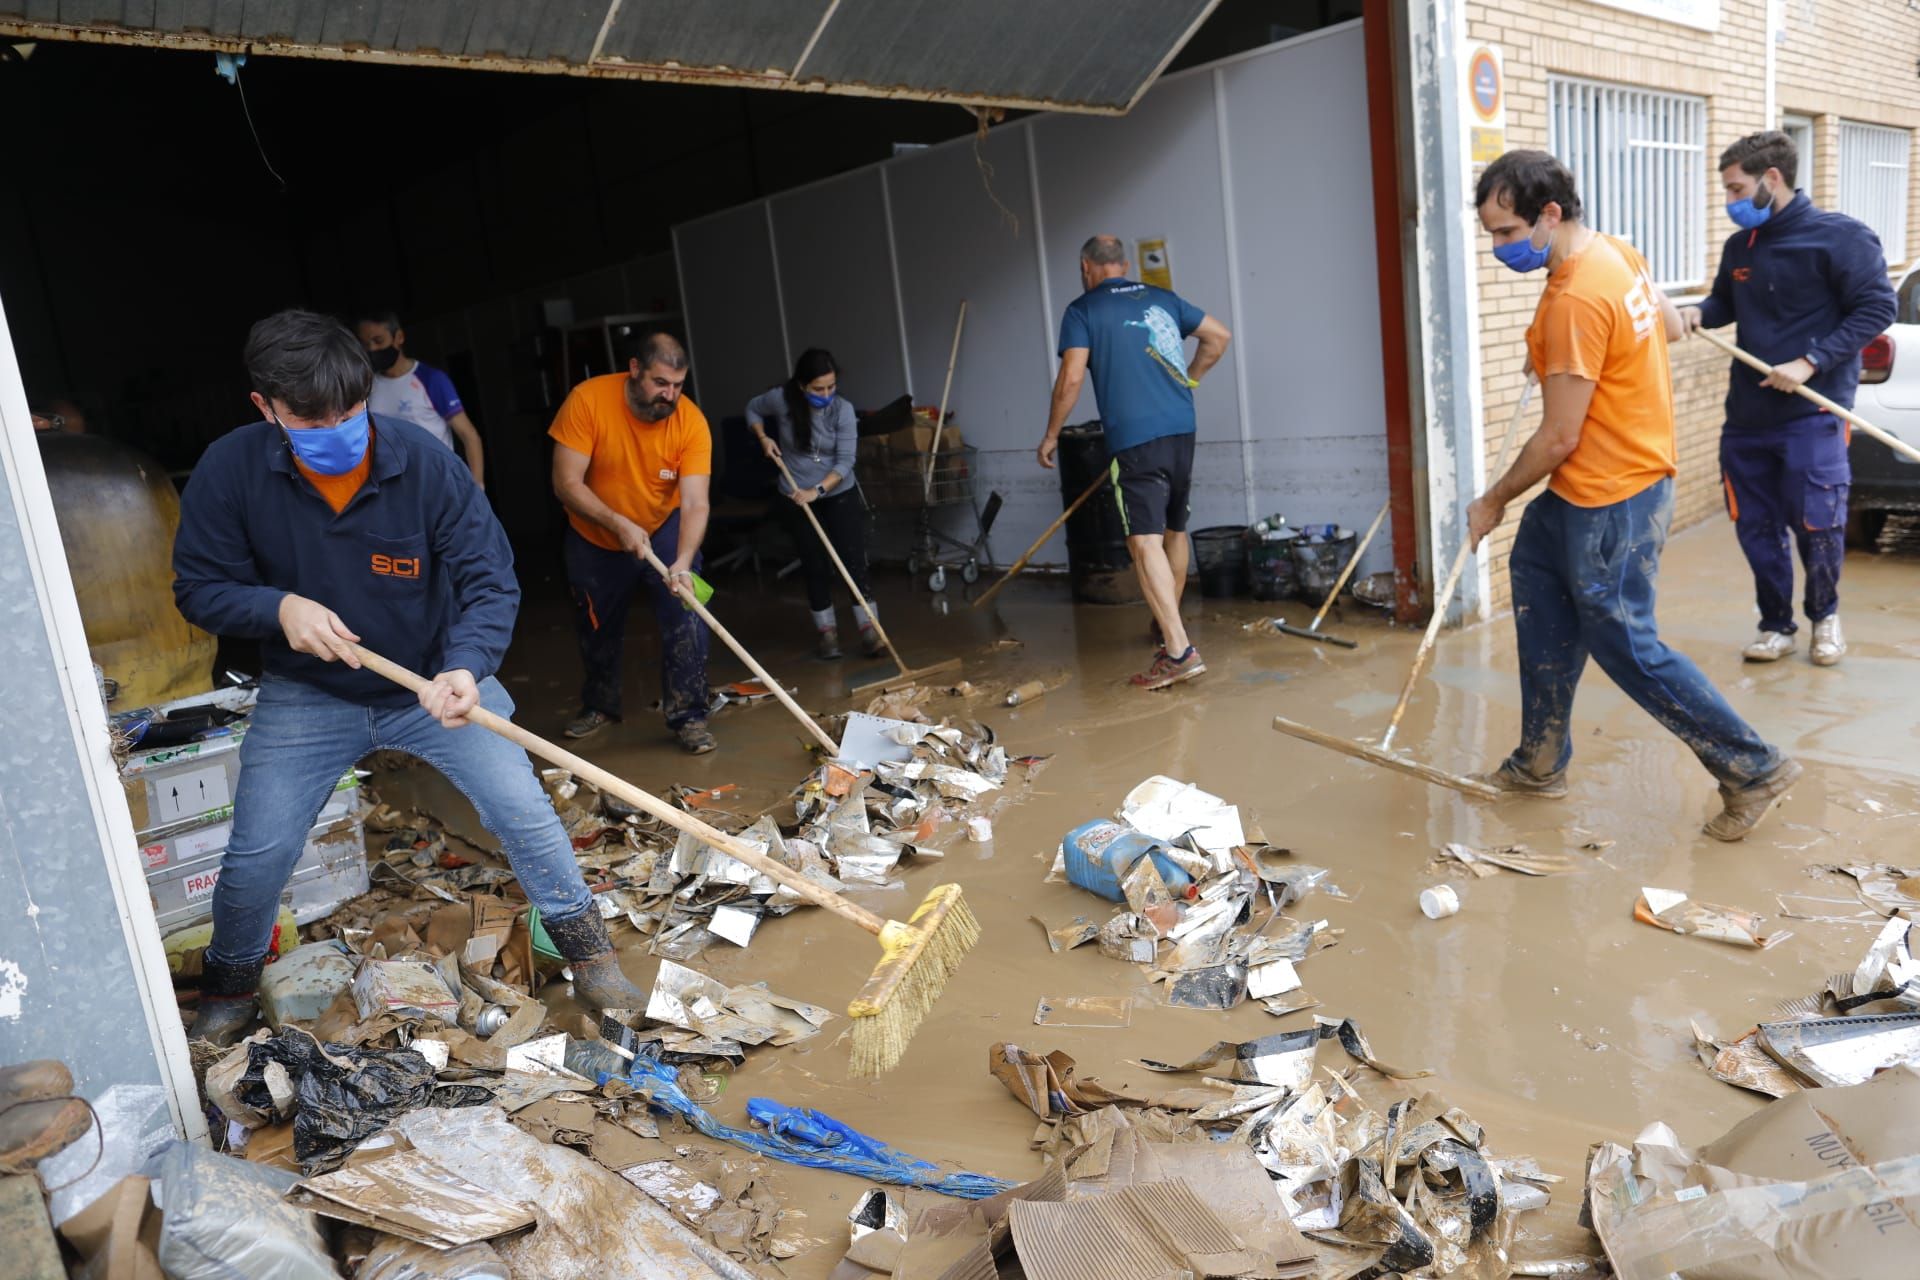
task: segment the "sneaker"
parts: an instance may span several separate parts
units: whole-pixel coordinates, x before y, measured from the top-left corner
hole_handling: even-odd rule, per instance
[[[1568,793],[1564,769],[1548,777],[1543,778],[1521,769],[1509,760],[1492,772],[1472,775],[1473,780],[1493,787],[1505,796],[1527,796],[1546,799],[1564,798]]]
[[[1742,651],[1745,660],[1751,662],[1773,662],[1791,653],[1796,646],[1792,634],[1761,629],[1754,641],[1748,644]]]
[[[818,629],[816,651],[816,657],[824,661],[839,660],[843,655],[840,645],[837,627],[824,627]]]
[[[1150,691],[1164,689],[1202,674],[1207,670],[1196,648],[1190,645],[1182,658],[1176,660],[1163,650],[1159,651],[1149,669],[1130,678],[1130,683],[1137,688]]]
[[[689,720],[677,728],[675,733],[684,749],[690,754],[698,755],[713,751],[717,745],[716,740],[708,729],[705,720]]]
[[[1742,839],[1758,825],[1803,774],[1803,767],[1795,760],[1786,758],[1768,774],[1743,788],[1734,791],[1722,784],[1720,791],[1723,801],[1723,811],[1707,823],[1703,829],[1706,834],[1718,840],[1730,842]]]
[[[567,724],[563,730],[563,736],[569,739],[583,739],[596,733],[612,721],[612,717],[598,710],[584,710]]]
[[[1836,665],[1847,651],[1839,617],[1836,613],[1815,623],[1810,655],[1812,664],[1825,667]]]

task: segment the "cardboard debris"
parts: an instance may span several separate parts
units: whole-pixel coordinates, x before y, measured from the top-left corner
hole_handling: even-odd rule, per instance
[[[1195,1194],[1189,1183],[1177,1181],[1129,1186],[1095,1199],[1064,1202],[1016,1201],[1008,1209],[1014,1249],[1028,1280],[1158,1280],[1181,1273],[1211,1277],[1242,1277],[1252,1275],[1262,1262]]]
[[[1903,911],[1920,911],[1920,867],[1907,867],[1878,863],[1875,864],[1827,865],[1811,869],[1847,876],[1854,881],[1859,898],[1884,916],[1891,916]]]
[[[1724,1042],[1715,1038],[1696,1021],[1693,1026],[1698,1056],[1711,1075],[1725,1082],[1770,1097],[1780,1097],[1799,1090],[1802,1086],[1795,1076],[1767,1053],[1760,1040],[1759,1028],[1753,1028],[1733,1042]]]
[[[1199,847],[1224,857],[1247,842],[1237,808],[1193,785],[1156,774],[1135,787],[1123,801],[1116,816],[1134,828],[1171,844],[1189,835]]]
[[[1046,937],[1050,950],[1055,953],[1075,948],[1098,937],[1102,928],[1085,915],[1078,915],[1067,924],[1055,927],[1049,925],[1037,915],[1029,918],[1040,925]]]
[[[662,960],[646,1011],[647,1018],[681,1027],[707,1037],[731,1040],[746,1045],[789,1045],[812,1035],[833,1016],[830,1010],[774,994],[761,985],[730,987],[685,966]]]
[[[1902,1066],[1860,1085],[1797,1093],[1770,1103],[1706,1147],[1689,1150],[1666,1124],[1650,1124],[1629,1148],[1606,1142],[1593,1150],[1587,1170],[1588,1214],[1620,1280],[1663,1280],[1677,1272],[1692,1280],[1808,1280],[1812,1277],[1882,1280],[1910,1277],[1920,1248],[1920,1073]]]
[[[1042,1056],[1008,1043],[997,1043],[989,1051],[989,1072],[1003,1083],[1014,1096],[1042,1119],[1079,1115],[1119,1103],[1145,1106],[1154,1101],[1146,1096],[1112,1090],[1093,1077],[1078,1078],[1075,1060],[1060,1050]]]
[[[407,1151],[343,1168],[300,1182],[287,1195],[294,1203],[321,1215],[361,1225],[443,1249],[489,1239],[533,1225],[536,1219],[531,1207],[498,1196],[446,1170],[416,1151]]]
[[[1189,1061],[1178,1066],[1147,1059],[1141,1059],[1141,1066],[1157,1072],[1204,1072],[1227,1080],[1303,1089],[1311,1077],[1314,1064],[1314,1052],[1321,1037],[1318,1028],[1305,1028],[1297,1031],[1283,1032],[1238,1044],[1225,1041],[1218,1042]]]
[[[1861,1084],[1889,1068],[1903,1065],[1920,1069],[1920,1012],[1896,1014],[1871,1014],[1759,1024],[1759,1041],[1769,1055],[1812,1085],[1827,1088]]]
[[[83,1280],[164,1280],[157,1256],[162,1222],[153,1200],[150,1179],[132,1174],[119,1180],[103,1195],[59,1225],[58,1233],[76,1252],[84,1265],[73,1273]]]
[[[1636,920],[1671,932],[1737,945],[1766,949],[1792,936],[1785,932],[1769,935],[1762,933],[1764,917],[1744,910],[1693,901],[1684,892],[1645,887],[1636,901],[1633,914]]]
[[[1531,876],[1542,876],[1575,871],[1579,865],[1569,855],[1538,851],[1521,844],[1479,849],[1457,843],[1447,843],[1440,849],[1430,869],[1437,871],[1456,865],[1465,867],[1469,873],[1482,878],[1492,875],[1503,869]]]
[[[384,960],[368,959],[361,964],[350,987],[360,1020],[370,1020],[386,1014],[435,1019],[449,1023],[456,1022],[460,1004],[459,994],[449,987],[443,975],[432,965],[415,960]]]

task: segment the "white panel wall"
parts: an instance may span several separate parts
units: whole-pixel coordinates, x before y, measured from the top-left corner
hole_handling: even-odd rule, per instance
[[[900,393],[901,348],[917,403],[938,401],[959,301],[970,303],[951,398],[956,421],[979,452],[980,500],[992,488],[1007,500],[992,540],[997,561],[1011,562],[1062,508],[1056,474],[1039,469],[1032,454],[1045,425],[1060,312],[1079,292],[1077,249],[1093,233],[1169,241],[1174,289],[1236,330],[1235,345],[1199,389],[1194,526],[1246,523],[1249,514],[1281,510],[1295,523],[1333,521],[1362,528],[1388,495],[1362,30],[1356,22],[1165,79],[1124,119],[1043,115],[992,131],[982,145],[967,138],[771,198],[790,345],[828,345],[849,365],[848,390],[867,408]],[[778,318],[746,302],[770,297],[768,236],[765,202],[679,226],[675,236],[697,376],[710,414],[729,413],[780,375]],[[1090,385],[1071,421],[1098,416]],[[1391,563],[1385,536],[1369,556],[1369,570]],[[1039,559],[1064,560],[1063,544]]]
[[[873,168],[771,198],[777,258],[793,357],[810,347],[828,347],[846,370],[840,381],[844,392],[857,406],[876,407],[907,391],[899,341],[899,319],[891,287],[891,265],[879,168]],[[791,366],[775,367],[761,375],[759,390],[772,385],[791,373]],[[744,401],[728,407],[727,413],[739,413]]]

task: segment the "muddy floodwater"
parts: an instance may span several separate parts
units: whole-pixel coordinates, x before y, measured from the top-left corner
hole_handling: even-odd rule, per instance
[[[1033,920],[1106,919],[1111,905],[1044,876],[1065,831],[1113,811],[1130,788],[1154,773],[1191,781],[1237,805],[1270,842],[1331,871],[1345,899],[1314,893],[1289,914],[1330,921],[1344,936],[1298,966],[1323,1015],[1356,1018],[1383,1060],[1436,1073],[1405,1085],[1359,1070],[1356,1083],[1376,1101],[1436,1090],[1484,1125],[1495,1153],[1533,1155],[1562,1182],[1549,1209],[1525,1216],[1519,1258],[1593,1250],[1575,1223],[1587,1146],[1667,1119],[1689,1143],[1712,1139],[1763,1101],[1709,1076],[1694,1057],[1692,1021],[1729,1037],[1860,959],[1873,926],[1783,918],[1777,895],[1793,895],[1805,914],[1853,915],[1861,907],[1846,881],[1808,871],[1812,864],[1911,860],[1920,805],[1920,557],[1849,555],[1841,590],[1850,654],[1837,669],[1814,669],[1800,652],[1772,666],[1741,663],[1756,622],[1747,570],[1724,520],[1673,538],[1659,585],[1662,634],[1693,657],[1761,732],[1807,765],[1806,777],[1755,836],[1720,845],[1699,832],[1718,806],[1713,781],[1690,755],[1590,666],[1576,706],[1570,797],[1487,805],[1274,732],[1278,714],[1345,736],[1379,737],[1419,637],[1352,603],[1326,627],[1360,641],[1356,652],[1242,630],[1274,607],[1189,596],[1185,613],[1210,673],[1162,695],[1135,692],[1124,681],[1149,658],[1144,607],[1072,606],[1061,578],[1020,581],[976,613],[954,582],[943,613],[923,588],[881,573],[882,612],[907,662],[964,658],[962,676],[988,694],[1039,679],[1049,691],[1021,707],[936,696],[925,710],[986,721],[1012,754],[1051,757],[1030,781],[1015,767],[986,845],[957,841],[942,864],[910,863],[901,889],[857,891],[863,905],[901,919],[934,883],[960,882],[985,933],[895,1071],[877,1084],[848,1079],[844,1018],[795,1048],[753,1050],[713,1109],[739,1123],[750,1095],[819,1109],[914,1154],[1017,1180],[1040,1173],[1032,1115],[986,1071],[990,1044],[1065,1051],[1108,1085],[1143,1081],[1140,1057],[1184,1062],[1209,1045],[1309,1025],[1310,1012],[1275,1018],[1254,1002],[1225,1013],[1168,1008],[1136,968],[1086,948],[1054,955]],[[1491,768],[1514,742],[1520,712],[1511,618],[1444,635],[1395,746],[1455,773]],[[774,803],[809,770],[797,727],[775,703],[720,713],[713,755],[686,757],[644,709],[590,741],[586,755],[643,786],[740,784],[746,813]],[[693,965],[728,983],[765,981],[774,991],[841,1010],[879,957],[871,938],[819,910],[768,921],[745,950],[716,942]],[[712,610],[818,713],[866,706],[845,691],[872,663],[814,661],[798,584],[723,580]],[[530,603],[504,676],[527,725],[553,737],[573,710],[578,671],[562,606],[529,582]],[[1631,918],[1642,885],[1762,913],[1792,938],[1761,952],[1658,931]],[[847,1246],[846,1214],[867,1184],[843,1175],[775,1166],[771,1185],[825,1244],[781,1266],[791,1277],[827,1277]],[[1549,877],[1434,875],[1427,863],[1446,842],[1570,853],[1579,870]],[[1034,1026],[1041,997],[1133,997],[1131,1026],[1095,1029]],[[629,707],[645,708],[659,696],[652,638],[637,624],[629,643]],[[457,796],[412,770],[413,798],[459,827]],[[1459,914],[1431,922],[1416,899],[1443,879],[1459,892]],[[638,946],[624,954],[627,973],[645,988],[657,963]],[[716,642],[714,682],[746,674]],[[1354,1065],[1330,1043],[1319,1061],[1338,1070]],[[1311,612],[1291,603],[1281,610],[1300,625]]]

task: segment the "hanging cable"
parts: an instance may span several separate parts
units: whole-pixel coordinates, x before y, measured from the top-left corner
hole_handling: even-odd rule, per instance
[[[240,69],[246,59],[246,54],[215,53],[216,74],[225,79],[237,89],[246,121],[263,165],[276,181],[282,192],[288,191],[288,184],[274,168],[266,153],[250,111],[245,89],[240,76]]]

